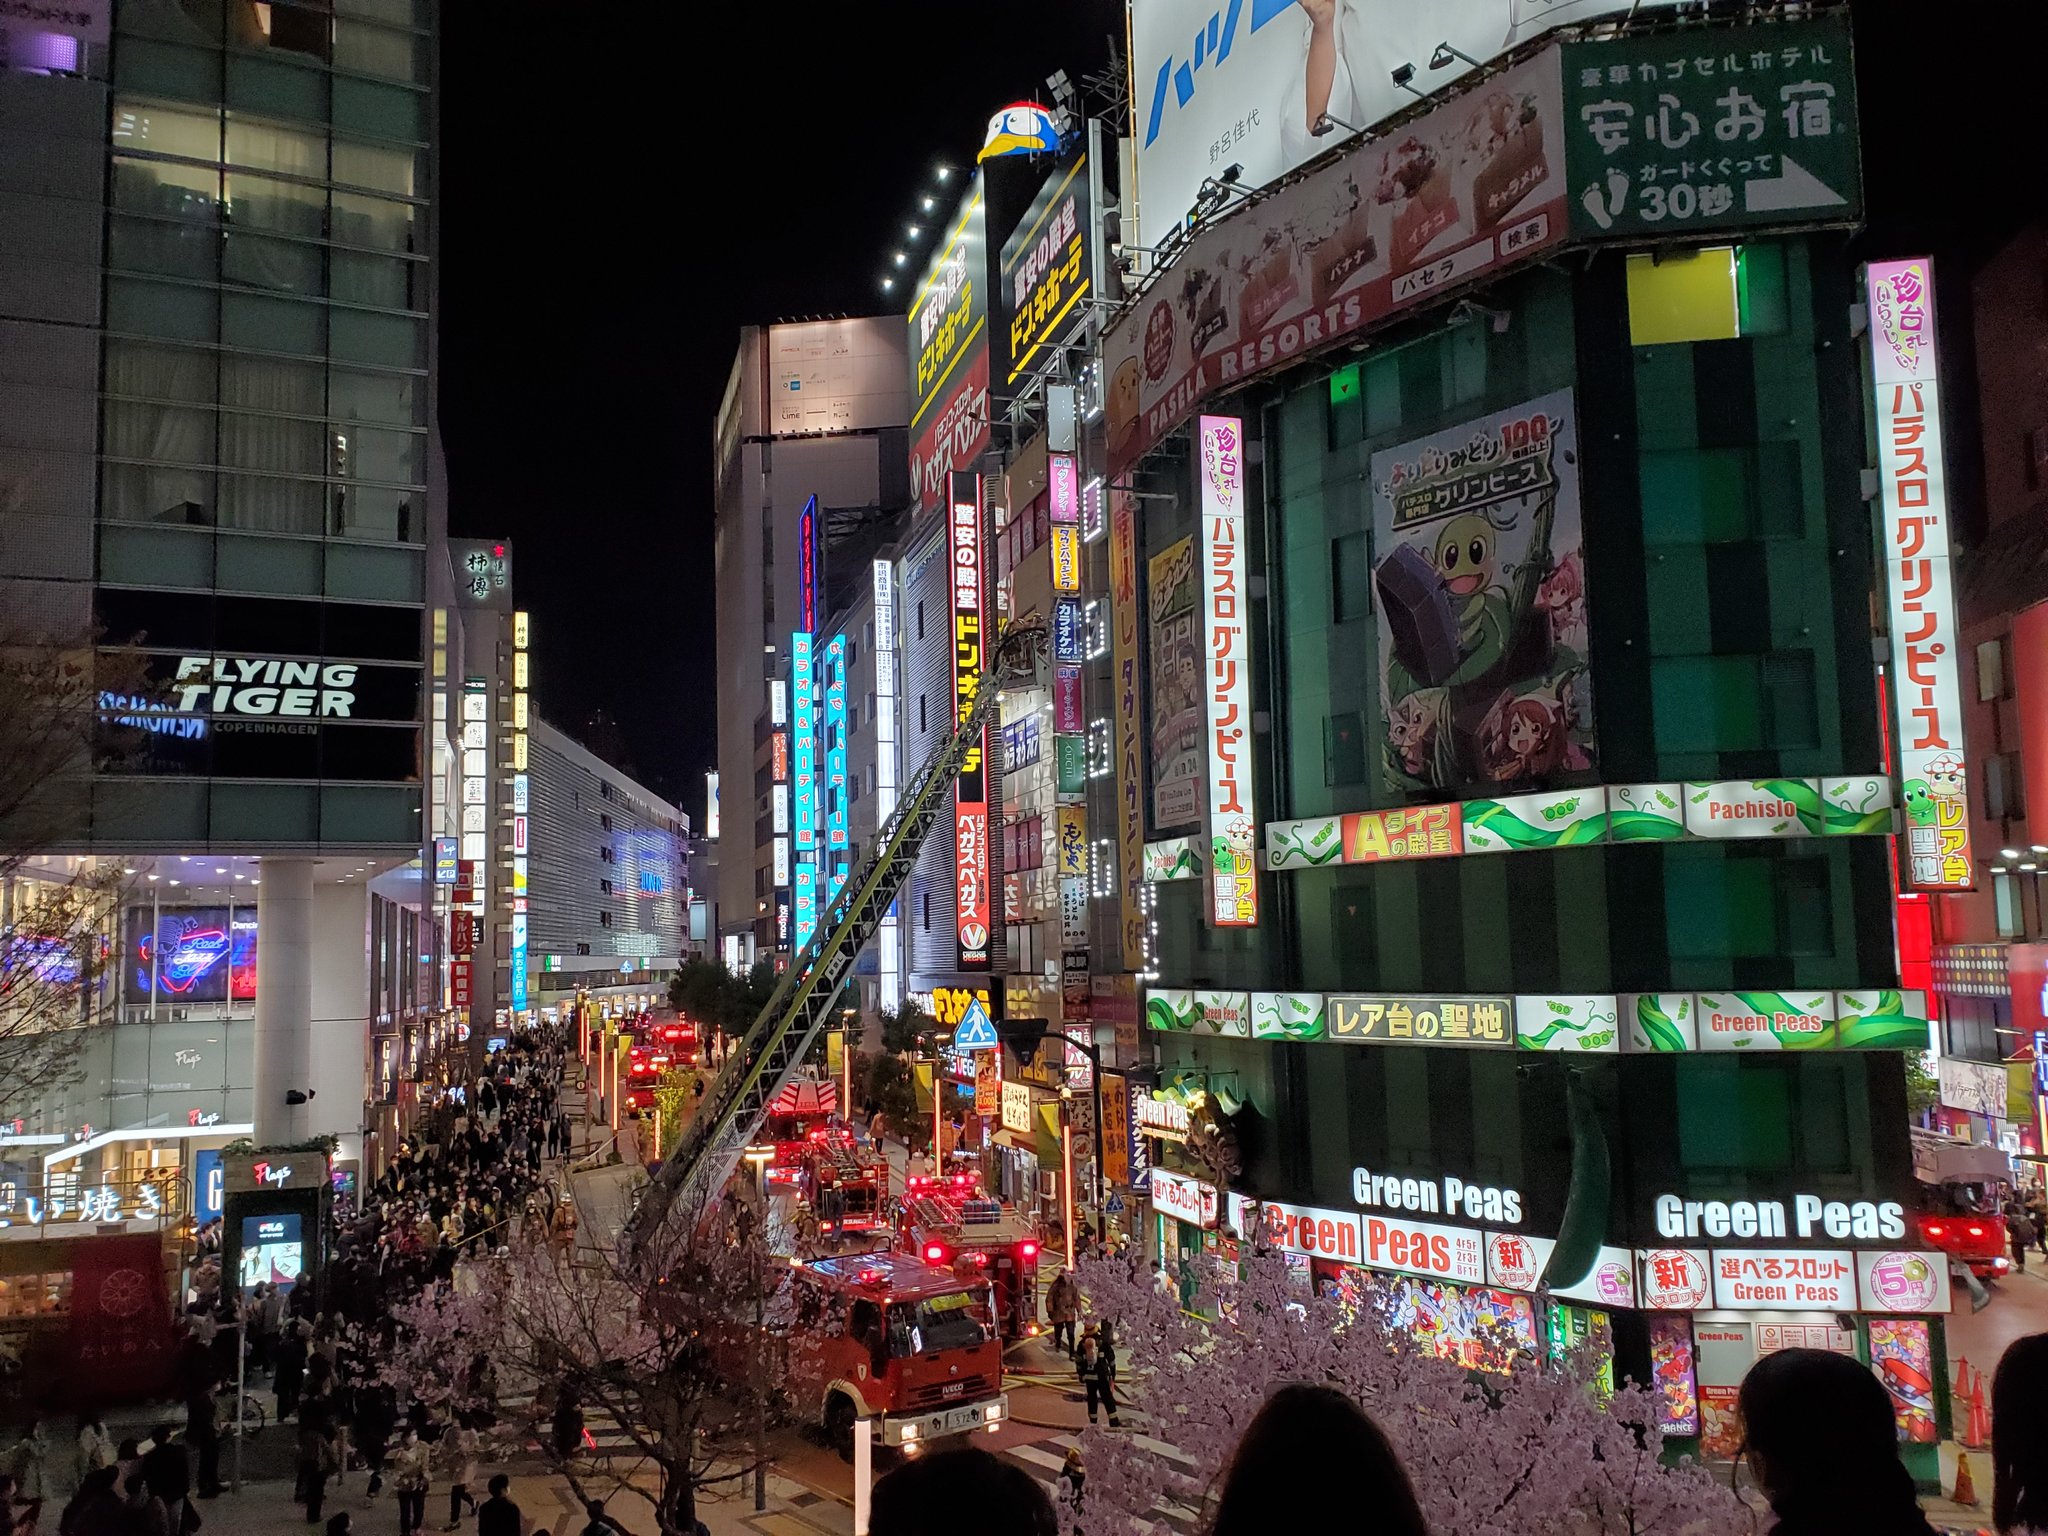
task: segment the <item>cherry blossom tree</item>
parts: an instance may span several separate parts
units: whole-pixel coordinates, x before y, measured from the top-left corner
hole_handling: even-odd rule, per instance
[[[1753,1520],[1747,1507],[1696,1463],[1663,1464],[1653,1394],[1631,1383],[1604,1390],[1591,1348],[1554,1360],[1540,1359],[1508,1334],[1481,1340],[1469,1363],[1439,1357],[1388,1328],[1373,1307],[1310,1294],[1292,1279],[1283,1256],[1246,1254],[1232,1279],[1222,1265],[1206,1265],[1196,1306],[1214,1320],[1191,1316],[1120,1258],[1085,1263],[1078,1277],[1089,1313],[1113,1322],[1122,1376],[1151,1420],[1142,1434],[1084,1431],[1087,1493],[1078,1524],[1084,1536],[1122,1536],[1165,1530],[1165,1510],[1200,1510],[1245,1429],[1274,1389],[1307,1381],[1340,1389],[1371,1413],[1403,1459],[1434,1532],[1454,1536],[1750,1536]]]
[[[502,1257],[465,1263],[453,1282],[393,1308],[379,1376],[400,1393],[479,1433],[479,1453],[509,1452],[534,1445],[582,1498],[631,1492],[649,1502],[665,1536],[694,1532],[698,1497],[704,1490],[745,1479],[760,1465],[765,1427],[776,1410],[775,1271],[752,1207],[726,1196],[694,1222],[676,1211],[637,1253],[620,1240],[614,1252],[523,1241]],[[629,1437],[630,1452],[603,1458],[554,1442],[551,1405],[568,1390],[588,1418],[611,1420]],[[522,1413],[506,1413],[503,1404],[525,1398],[532,1406]],[[655,1472],[651,1490],[639,1474]]]

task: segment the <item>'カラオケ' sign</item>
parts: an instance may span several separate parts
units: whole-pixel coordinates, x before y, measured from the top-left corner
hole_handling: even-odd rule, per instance
[[[1866,280],[1892,664],[1891,685],[1898,729],[1899,771],[1905,794],[1908,884],[1920,889],[1958,889],[1973,885],[1955,607],[1951,571],[1931,266],[1925,257],[1869,265]]]

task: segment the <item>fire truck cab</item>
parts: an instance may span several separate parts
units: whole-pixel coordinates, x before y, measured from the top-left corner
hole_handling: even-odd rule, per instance
[[[1037,1267],[1041,1244],[1029,1221],[996,1199],[981,1196],[975,1182],[965,1175],[934,1179],[910,1178],[897,1210],[896,1247],[927,1264],[949,1269],[963,1278],[984,1279],[991,1283],[999,1333],[1007,1341],[1039,1333]]]
[[[801,1078],[786,1084],[770,1102],[758,1142],[748,1147],[746,1156],[763,1164],[764,1179],[770,1183],[795,1184],[800,1180],[812,1142],[825,1140],[837,1112],[837,1085],[833,1081]]]
[[[879,1442],[913,1454],[935,1439],[998,1426],[1007,1416],[1007,1397],[1002,1388],[1002,1346],[996,1335],[989,1285],[899,1254],[873,1253],[799,1263],[792,1267],[793,1304],[787,1379],[800,1414],[814,1416],[843,1454],[850,1454],[854,1421],[862,1417],[874,1419]]]

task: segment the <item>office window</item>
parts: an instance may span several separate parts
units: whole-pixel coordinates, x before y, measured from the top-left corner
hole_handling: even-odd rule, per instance
[[[2026,814],[2024,772],[2018,752],[1991,755],[1984,760],[1984,810],[1987,817],[1994,820],[2023,818]]]
[[[1992,701],[2008,696],[2006,680],[2005,650],[2009,637],[2001,636],[1980,643],[1976,648],[1976,667],[1978,696],[1981,701]]]

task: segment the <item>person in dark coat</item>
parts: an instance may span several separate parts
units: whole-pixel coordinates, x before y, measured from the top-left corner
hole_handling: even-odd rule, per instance
[[[1738,1409],[1745,1432],[1744,1451],[1756,1482],[1777,1518],[1772,1536],[1934,1536],[1919,1507],[1912,1479],[1899,1458],[1892,1402],[1872,1371],[1852,1357],[1803,1347],[1767,1354],[1751,1367],[1739,1388]]]
[[[1094,1323],[1085,1329],[1076,1354],[1077,1373],[1084,1390],[1090,1424],[1097,1423],[1098,1406],[1106,1406],[1110,1427],[1121,1427],[1114,1389],[1114,1357]]]
[[[303,1386],[308,1349],[305,1333],[296,1320],[287,1317],[273,1352],[273,1389],[275,1394],[277,1416],[281,1421],[295,1414]]]
[[[522,1514],[519,1506],[509,1498],[509,1478],[503,1474],[496,1474],[490,1480],[488,1486],[489,1496],[477,1510],[477,1536],[522,1536]]]
[[[161,1501],[173,1532],[183,1532],[186,1527],[188,1502],[191,1491],[191,1467],[187,1446],[171,1441],[172,1427],[166,1423],[153,1431],[151,1448],[143,1454],[139,1469],[151,1496]]]

